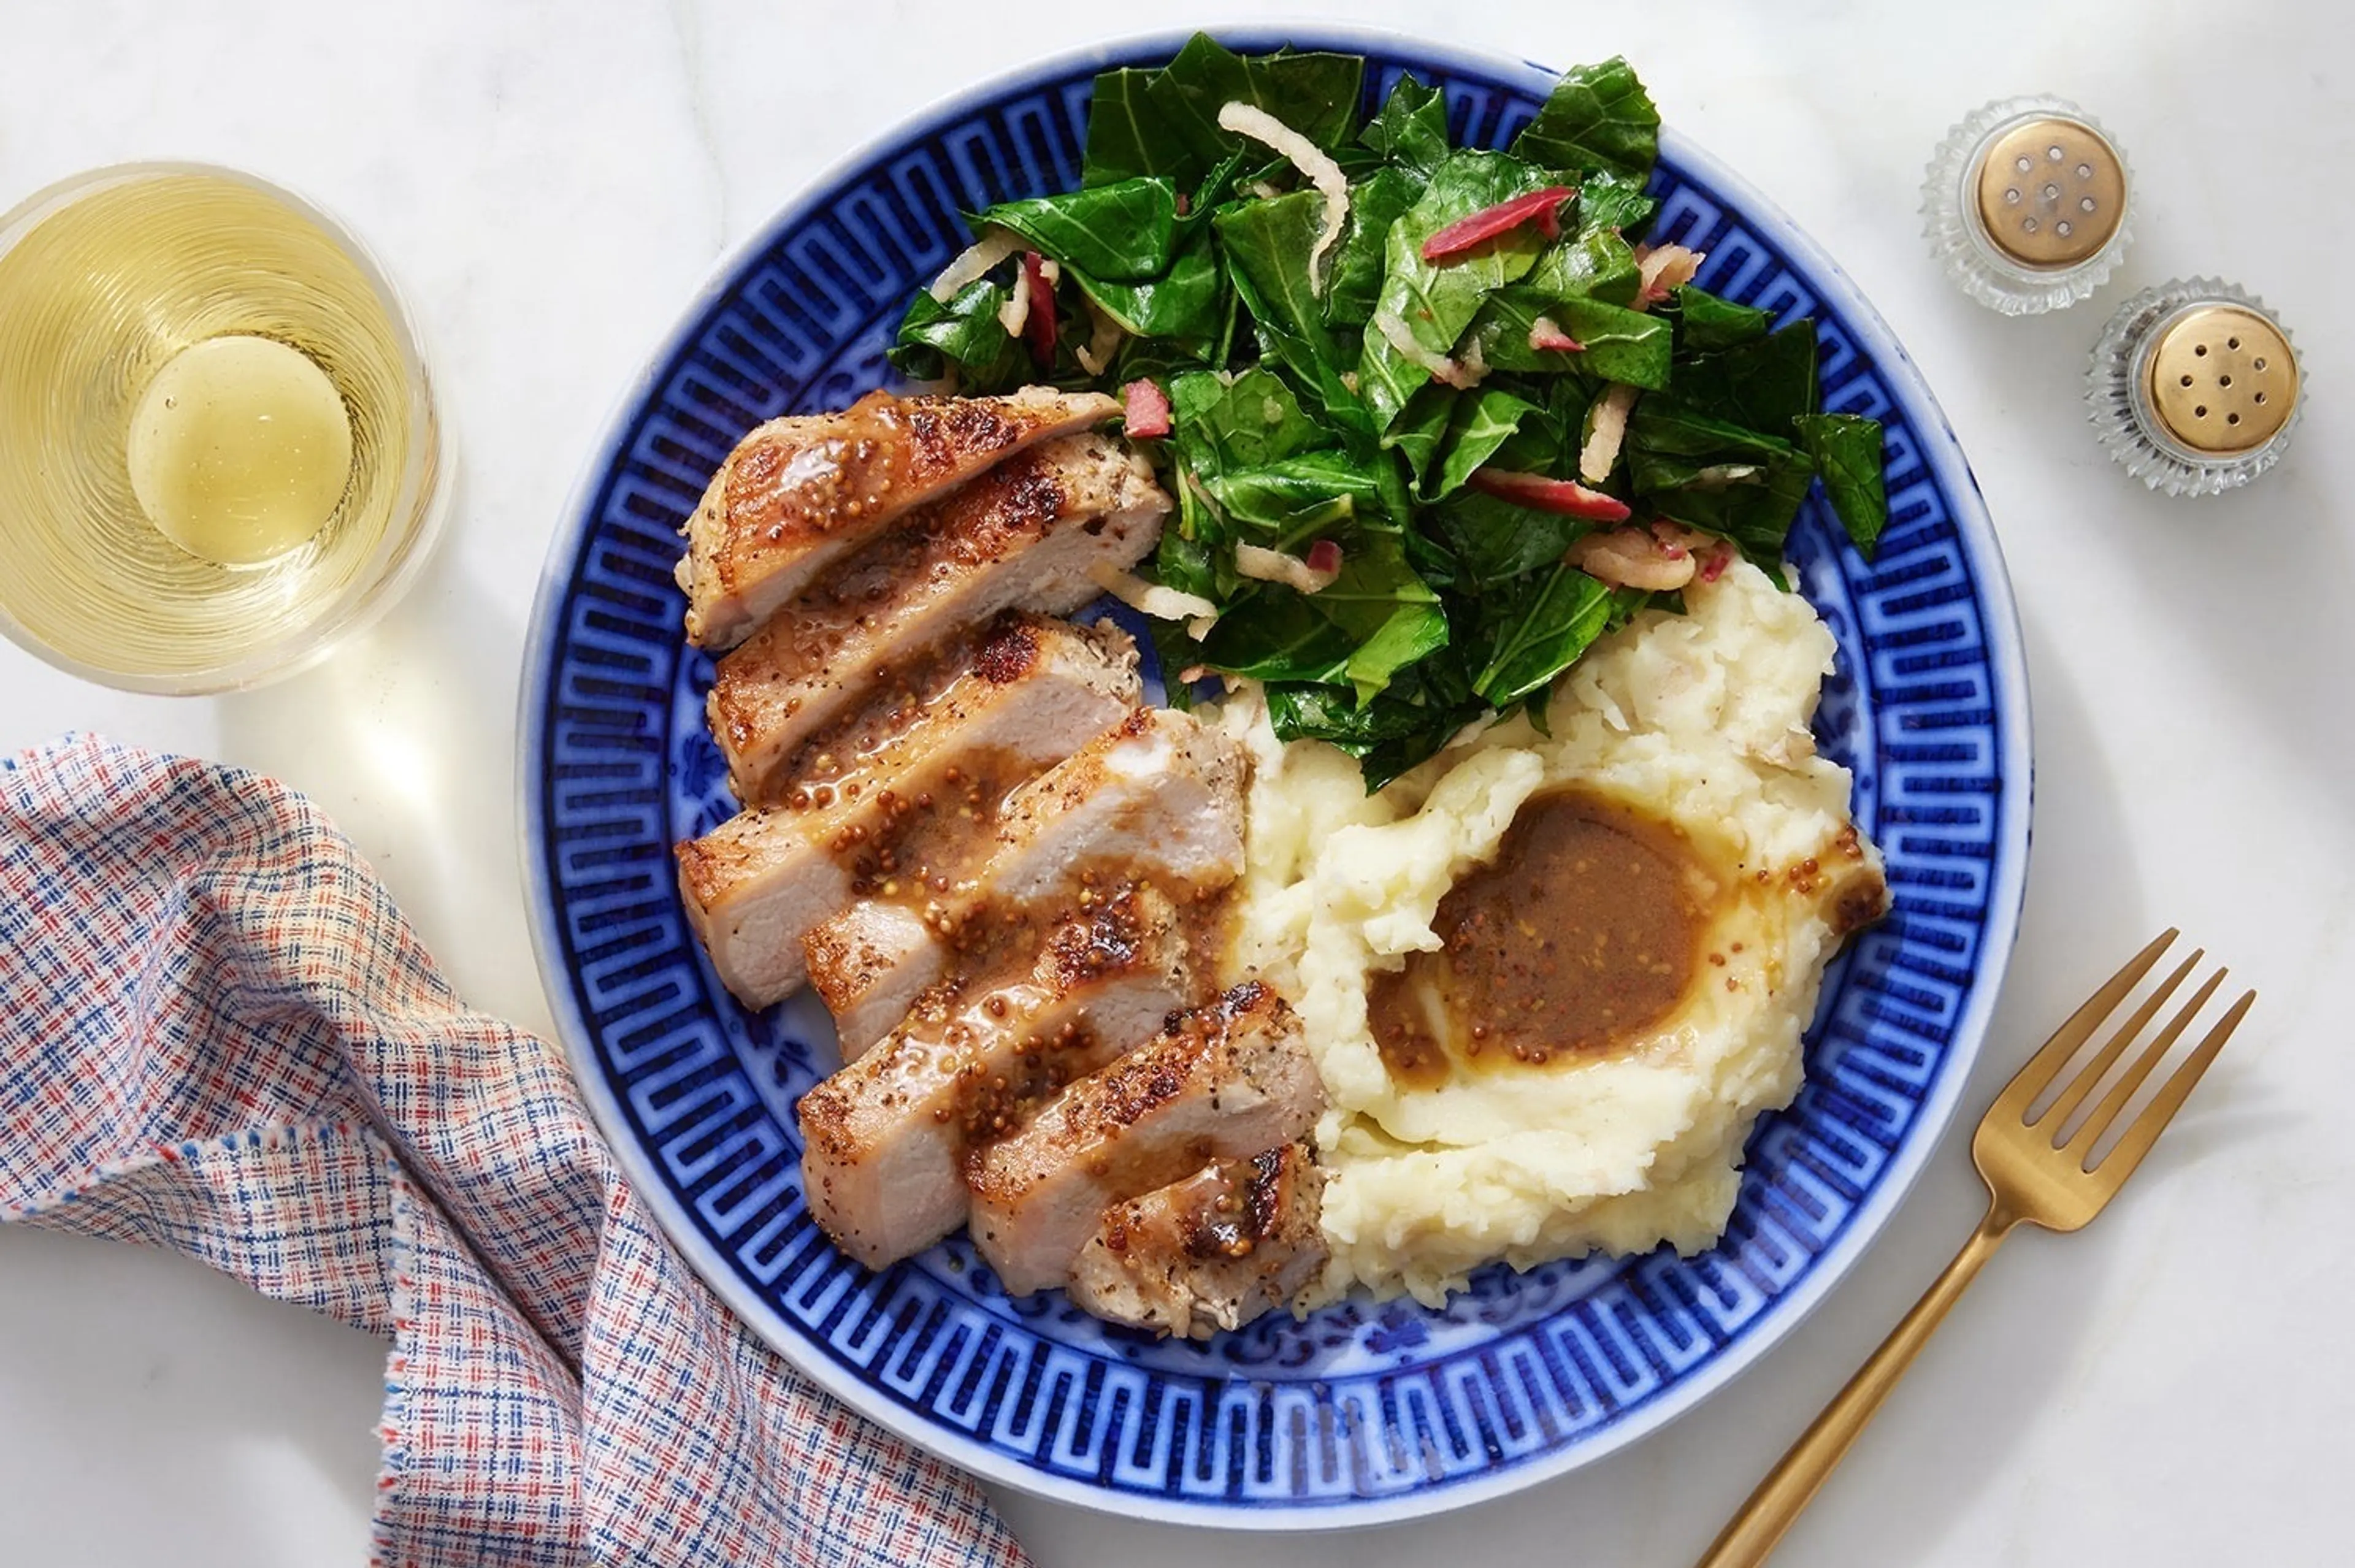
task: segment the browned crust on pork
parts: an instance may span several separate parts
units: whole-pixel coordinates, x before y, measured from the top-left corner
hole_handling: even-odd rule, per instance
[[[864,519],[893,489],[928,489],[959,468],[1005,453],[1070,420],[1063,407],[1046,402],[1033,408],[1006,400],[923,397],[898,398],[879,390],[861,398],[839,418],[839,432],[806,427],[757,430],[738,448],[722,469],[718,497],[722,543],[711,560],[718,581],[730,592],[741,585],[745,567],[769,550],[799,549]],[[841,447],[825,469],[789,485],[782,480],[797,457],[827,443]],[[903,427],[903,442],[859,426],[894,413]],[[1103,397],[1100,418],[1117,411],[1112,400]]]

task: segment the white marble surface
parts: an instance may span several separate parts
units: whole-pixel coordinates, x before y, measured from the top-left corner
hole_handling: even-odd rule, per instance
[[[1915,5],[1528,4],[1365,5],[1356,18],[1555,63],[1629,52],[1673,121],[1772,193],[1855,274],[1923,366],[1971,453],[2009,556],[2029,641],[2039,758],[2036,853],[2020,947],[1973,1107],[2096,976],[2158,925],[2184,922],[2264,992],[2252,1023],[2115,1212],[2079,1238],[2023,1237],[1985,1276],[1778,1560],[1945,1567],[2344,1563],[2355,1510],[2345,1473],[2355,1375],[2338,1322],[2355,1288],[2352,1051],[2331,988],[2355,976],[2354,525],[2348,251],[2355,153],[2347,12],[2329,0]],[[309,191],[353,221],[402,278],[427,325],[463,464],[452,536],[419,589],[380,628],[311,675],[259,694],[179,703],[81,686],[0,644],[0,748],[79,727],[268,769],[320,797],[377,864],[464,991],[478,1005],[548,1028],[526,933],[510,800],[517,668],[545,541],[609,404],[717,257],[845,149],[975,77],[1097,34],[1249,16],[1252,9],[753,3],[336,5],[7,0],[0,40],[0,204],[79,167],[154,155],[235,162]],[[382,1346],[169,1257],[67,1238],[0,1233],[0,1563],[356,1563],[364,1553]],[[1695,1415],[1589,1471],[1471,1513],[1370,1536],[1209,1543],[1226,1563],[1398,1563],[1525,1552],[1530,1562],[1687,1563],[1767,1464],[1927,1282],[1977,1213],[1963,1141],[1952,1138],[1889,1232],[1829,1303],[1763,1365]],[[2315,401],[2295,453],[2250,495],[2177,504],[2132,489],[2098,453],[2077,411],[2080,366],[2109,308],[2135,286],[2193,272],[2235,276],[2286,313],[2308,358]],[[1964,302],[1925,260],[1913,209],[1921,167],[1949,123],[1986,99],[2043,90],[2089,105],[2126,141],[2142,182],[2134,253],[2094,302],[2056,317],[2005,322]],[[1204,1541],[1010,1496],[1006,1511],[1044,1564],[1194,1563]]]

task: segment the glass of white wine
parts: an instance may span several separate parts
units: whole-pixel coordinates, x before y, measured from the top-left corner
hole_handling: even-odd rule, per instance
[[[299,670],[390,604],[431,554],[452,475],[414,325],[384,272],[346,229],[310,204],[250,175],[208,165],[149,164],[97,170],[39,192],[0,219],[0,631],[65,669],[129,689],[188,693],[247,688]]]

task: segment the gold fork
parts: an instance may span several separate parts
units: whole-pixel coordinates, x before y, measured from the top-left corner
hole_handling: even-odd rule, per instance
[[[1973,1139],[1973,1157],[1991,1196],[1987,1216],[1944,1273],[1763,1481],[1704,1555],[1696,1568],[1751,1568],[1763,1563],[1854,1442],[1969,1283],[2012,1230],[2023,1221],[2058,1232],[2076,1232],[2099,1213],[2142,1160],[2256,998],[2250,990],[2232,1005],[2098,1162],[2091,1158],[2098,1142],[2221,985],[2226,971],[2218,968],[2124,1072],[2076,1130],[2062,1140],[2070,1119],[2199,964],[2203,953],[2195,950],[2137,1008],[2050,1105],[2038,1113],[2036,1104],[2094,1033],[2156,965],[2179,933],[2170,927],[2089,998],[2007,1086],[1987,1112]]]

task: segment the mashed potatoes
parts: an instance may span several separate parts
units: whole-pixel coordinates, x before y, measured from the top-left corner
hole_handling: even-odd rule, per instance
[[[1800,1080],[1800,1036],[1815,1008],[1821,972],[1846,931],[1883,907],[1880,860],[1849,822],[1849,774],[1815,753],[1808,725],[1834,642],[1805,601],[1740,564],[1687,592],[1688,615],[1648,614],[1592,651],[1554,695],[1548,739],[1519,717],[1497,725],[1369,798],[1351,759],[1322,744],[1277,745],[1256,702],[1231,702],[1228,720],[1258,752],[1235,959],[1297,1003],[1331,1103],[1317,1133],[1328,1175],[1323,1221],[1332,1252],[1327,1295],[1359,1285],[1435,1303],[1481,1264],[1500,1258],[1520,1267],[1591,1250],[1705,1249],[1720,1235],[1734,1200],[1742,1147],[1757,1115],[1788,1103]],[[1432,928],[1441,900],[1465,873],[1493,858],[1517,812],[1532,795],[1571,784],[1636,809],[1679,835],[1717,890],[1700,925],[1692,977],[1668,1012],[1627,1041],[1535,1066],[1453,1061],[1435,1082],[1402,1083],[1386,1065],[1368,1021],[1370,976],[1441,945]]]

